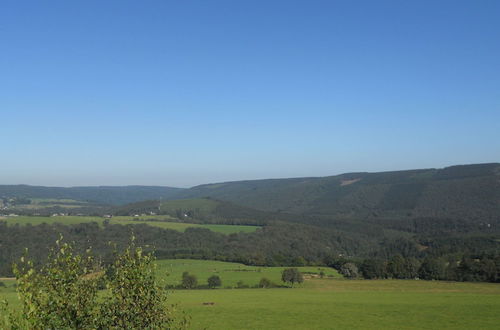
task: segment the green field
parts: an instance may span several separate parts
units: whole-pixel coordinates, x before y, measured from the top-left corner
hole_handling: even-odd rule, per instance
[[[493,284],[456,283],[394,280],[357,280],[314,279],[307,280],[303,287],[291,289],[232,289],[210,290],[181,290],[174,292],[171,296],[192,318],[193,329],[379,329],[497,329],[500,322],[500,286]],[[214,302],[214,305],[205,306],[202,302]]]
[[[156,227],[181,231],[185,230],[192,227],[205,228],[215,232],[219,232],[224,234],[228,234],[242,232],[253,232],[259,228],[258,226],[232,225],[202,224],[197,224],[178,222],[170,222],[167,220],[173,220],[173,218],[167,215],[160,215],[152,216],[140,216],[136,218],[129,216],[116,216],[110,219],[110,224],[132,225],[141,224],[145,224]],[[54,223],[69,224],[74,224],[90,222],[95,222],[102,224],[105,219],[103,217],[83,216],[53,216],[49,217],[35,216],[18,216],[16,217],[9,217],[1,218],[0,220],[12,225],[17,224],[23,225],[30,224],[35,225],[45,223],[50,224]],[[161,220],[163,221],[151,221],[152,219]]]
[[[305,283],[294,288],[256,289],[177,290],[172,293],[172,300],[176,302],[191,315],[194,329],[350,329],[356,328],[367,329],[497,329],[500,322],[500,285],[487,283],[467,283],[432,281],[402,280],[344,280],[334,269],[322,267],[298,267],[303,273],[316,273],[306,276]],[[262,277],[266,277],[279,284],[283,267],[255,267],[215,261],[191,260],[158,260],[158,275],[168,284],[179,284],[182,272],[186,271],[197,276],[199,284],[205,284],[208,277],[215,274],[221,278],[223,287],[235,287],[238,280],[253,287]],[[317,276],[321,270],[327,277],[322,279]],[[214,305],[205,306],[203,302],[214,302]]]
[[[257,289],[223,289],[175,290],[170,295],[170,301],[176,303],[190,315],[193,329],[454,329],[497,329],[500,322],[500,285],[487,283],[467,283],[407,280],[342,280],[334,270],[324,269],[332,278],[321,279],[317,277],[308,278],[304,283],[293,288]],[[216,274],[220,276],[224,286],[233,285],[240,280],[252,284],[265,275],[274,281],[279,281],[281,267],[249,267],[238,264],[212,261],[178,260],[163,260],[158,262],[158,275],[163,282],[175,283],[180,279],[180,275],[184,270],[196,275],[200,283],[204,282],[209,275]],[[2,280],[8,286],[0,289],[0,297],[9,300],[12,306],[18,306],[16,295],[12,286],[14,281]],[[301,271],[318,272],[318,267],[302,267]],[[214,303],[213,305],[203,305],[207,302]]]
[[[197,276],[199,285],[206,285],[209,277],[213,275],[220,276],[222,283],[222,287],[236,287],[238,282],[242,281],[244,285],[253,286],[258,284],[261,278],[266,278],[277,284],[282,285],[281,278],[281,271],[287,267],[266,267],[248,266],[237,263],[231,263],[219,261],[196,260],[188,259],[170,259],[168,260],[159,260],[157,263],[157,270],[159,277],[163,280],[165,284],[177,285],[181,283],[182,273],[185,271]],[[326,267],[297,267],[303,273],[306,278],[313,277],[319,277],[321,270],[325,277],[334,278],[341,278],[341,275],[334,269]]]
[[[38,209],[54,207],[60,207],[69,209],[82,207],[83,206],[92,205],[83,201],[79,201],[72,199],[67,199],[45,198],[30,198],[31,202],[30,204],[21,204],[15,205],[15,208],[20,209]]]

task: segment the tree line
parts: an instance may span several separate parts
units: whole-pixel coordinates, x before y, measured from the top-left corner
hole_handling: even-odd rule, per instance
[[[422,260],[411,257],[405,258],[400,255],[396,255],[391,258],[386,260],[377,258],[368,258],[360,260],[337,259],[330,261],[329,265],[337,269],[345,278],[385,279],[389,278],[396,279],[412,279],[435,280],[461,281],[476,282],[500,282],[500,255],[462,256],[459,260],[434,257],[428,257]]]
[[[341,256],[357,266],[359,274],[365,274],[369,278],[370,262],[376,263],[376,278],[410,278],[449,279],[463,281],[498,281],[499,243],[493,236],[486,240],[484,236],[434,237],[418,240],[398,236],[381,239],[366,235],[296,223],[274,222],[252,233],[237,233],[226,235],[201,228],[189,228],[183,232],[149,226],[145,224],[125,225],[86,223],[71,225],[54,224],[28,225],[9,225],[5,222],[0,222],[0,276],[12,276],[12,263],[22,256],[24,248],[29,248],[35,263],[41,263],[47,256],[49,247],[62,233],[68,241],[75,243],[75,249],[82,252],[91,246],[97,258],[106,264],[113,259],[113,248],[108,242],[115,242],[118,251],[124,250],[132,233],[136,236],[137,242],[149,251],[153,251],[158,259],[183,258],[217,260],[243,263],[247,265],[296,267],[310,265],[322,265],[335,266],[332,260],[338,260]],[[439,263],[437,275],[424,275],[422,265]],[[395,258],[399,255],[404,259],[405,267],[411,269],[408,274],[402,275],[393,270],[402,268]],[[417,267],[419,276],[414,276]]]

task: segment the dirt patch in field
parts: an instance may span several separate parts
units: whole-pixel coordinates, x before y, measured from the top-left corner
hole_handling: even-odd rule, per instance
[[[342,180],[340,186],[346,186],[357,182],[361,180],[361,178],[356,178],[358,179],[346,180]]]

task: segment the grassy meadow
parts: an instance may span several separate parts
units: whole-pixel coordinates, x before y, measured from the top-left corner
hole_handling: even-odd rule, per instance
[[[400,280],[344,280],[333,274],[332,278],[307,278],[304,284],[292,288],[254,289],[220,289],[176,290],[170,293],[170,301],[175,303],[191,317],[192,329],[497,329],[500,322],[500,285],[488,283],[467,283],[432,281]],[[163,281],[171,282],[185,270],[196,275],[200,281],[217,269],[223,283],[232,284],[240,280],[250,283],[264,275],[276,281],[281,270],[277,267],[260,267],[261,271],[235,271],[237,264],[209,261],[194,262],[165,260],[158,263],[158,275]],[[0,288],[0,299],[7,299],[13,307],[19,306],[13,286],[14,281],[1,279],[8,286]],[[307,267],[300,270],[317,270],[317,267]],[[170,269],[170,275],[166,277],[166,269]],[[204,305],[207,301],[214,305]]]
[[[115,224],[128,225],[145,224],[156,227],[180,231],[184,231],[188,228],[196,227],[199,228],[205,228],[215,232],[227,234],[242,232],[252,232],[258,229],[258,226],[232,225],[202,224],[196,224],[180,222],[170,221],[175,219],[167,215],[147,215],[145,216],[136,217],[128,216],[116,216],[110,219],[109,224]],[[56,223],[67,224],[65,225],[90,222],[103,223],[105,219],[103,217],[91,216],[53,216],[49,217],[39,216],[18,216],[14,217],[8,217],[0,218],[0,220],[12,225],[16,224],[25,225],[29,224],[34,225],[45,223],[49,224]],[[151,221],[154,220],[162,220],[160,221]]]
[[[163,284],[176,285],[181,284],[182,274],[185,271],[196,276],[198,280],[198,285],[206,285],[209,277],[213,275],[218,275],[221,279],[223,288],[235,288],[240,281],[245,285],[252,287],[257,285],[261,279],[265,277],[278,285],[284,285],[281,281],[281,271],[288,267],[269,267],[247,266],[242,264],[217,261],[182,259],[169,259],[167,260],[161,260],[157,261],[157,273]],[[335,270],[327,267],[311,267],[296,267],[303,273],[305,278],[314,277],[319,277],[322,271],[325,277],[332,278],[339,278],[343,277]]]
[[[23,209],[28,210],[48,208],[55,207],[61,207],[69,209],[79,208],[79,207],[91,205],[91,204],[84,201],[80,201],[72,199],[43,198],[30,198],[31,203],[27,204],[17,204],[15,207],[18,209]]]
[[[192,318],[193,329],[381,329],[497,329],[500,322],[500,285],[483,283],[479,284],[394,280],[357,280],[309,279],[302,286],[291,289],[232,289],[210,290],[178,290],[171,294],[172,300],[178,303]],[[214,302],[214,305],[203,305],[203,302]]]
[[[170,298],[192,316],[192,324],[194,329],[359,329],[497,329],[500,322],[500,285],[489,283],[472,283],[407,280],[345,280],[333,269],[325,267],[298,267],[306,276],[305,282],[292,288],[254,289],[235,289],[239,280],[252,287],[259,282],[260,278],[265,277],[276,283],[281,284],[281,271],[286,267],[256,267],[233,263],[214,261],[178,259],[176,260],[160,260],[157,264],[158,277],[168,284],[180,284],[182,271],[186,271],[197,276],[199,284],[203,285],[211,275],[218,275],[222,281],[222,289],[182,290],[174,290]],[[324,271],[324,279],[317,276]],[[215,305],[203,305],[211,301]]]

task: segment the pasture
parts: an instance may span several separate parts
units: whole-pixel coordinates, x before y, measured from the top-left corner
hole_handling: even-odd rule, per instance
[[[293,288],[259,289],[179,290],[172,293],[171,298],[192,317],[192,329],[379,329],[497,329],[500,322],[500,285],[485,283],[480,284],[395,280],[361,280],[309,279],[300,287]],[[203,305],[204,302],[213,302],[213,305]]]
[[[188,228],[204,228],[216,232],[227,234],[242,232],[253,232],[259,228],[258,226],[232,225],[202,224],[197,224],[181,222],[169,221],[175,219],[167,215],[147,215],[138,217],[126,216],[116,216],[109,220],[109,224],[131,225],[144,224],[165,229],[170,229],[180,231],[184,231]],[[67,225],[82,223],[95,222],[102,225],[105,219],[103,217],[91,216],[53,216],[49,217],[39,216],[18,216],[14,217],[6,217],[0,220],[5,221],[10,225],[18,224],[23,225],[31,224],[31,225],[59,223]],[[152,221],[154,220],[161,220],[159,221]]]
[[[293,288],[255,289],[223,289],[177,290],[170,293],[170,301],[175,303],[191,317],[191,329],[497,329],[500,322],[500,285],[488,283],[463,283],[432,281],[392,280],[344,280],[337,278],[324,279],[314,278],[306,280],[304,284]],[[4,281],[8,286],[0,289],[0,299],[7,299],[13,307],[19,306],[12,281]],[[224,280],[229,283],[237,279],[234,274]],[[205,305],[208,301],[214,305]]]
[[[278,285],[284,285],[281,281],[281,271],[288,267],[270,267],[248,266],[242,264],[218,261],[182,259],[157,260],[157,273],[163,284],[176,285],[181,284],[182,274],[184,270],[197,277],[199,285],[206,285],[209,277],[213,275],[218,275],[221,279],[223,288],[233,288],[237,286],[240,281],[245,285],[252,287],[257,285],[262,278],[266,278]],[[320,277],[320,273],[323,272],[325,277],[332,278],[341,278],[337,271],[328,267],[318,267],[311,266],[307,267],[296,267],[303,273],[305,278],[314,277]]]
[[[402,280],[345,280],[333,269],[325,267],[297,267],[306,277],[304,284],[289,288],[257,289],[236,289],[238,281],[250,286],[256,285],[263,276],[277,284],[281,284],[281,271],[286,267],[256,267],[233,263],[215,261],[176,259],[178,260],[158,260],[157,265],[157,276],[166,284],[179,284],[184,271],[197,276],[199,285],[205,285],[210,275],[218,275],[221,279],[223,289],[174,290],[170,297],[193,317],[192,324],[194,329],[389,329],[497,329],[500,322],[500,285],[489,283],[469,283],[434,281]],[[324,278],[319,277],[320,272],[324,272]],[[203,305],[208,302],[214,305]]]

